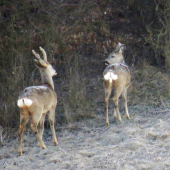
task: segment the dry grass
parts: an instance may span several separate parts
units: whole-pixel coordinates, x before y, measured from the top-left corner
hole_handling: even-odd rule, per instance
[[[128,170],[133,170],[137,169],[141,170],[148,169],[154,170],[155,169],[170,169],[169,156],[170,143],[169,134],[169,127],[170,121],[169,116],[169,112],[161,113],[151,116],[146,116],[146,108],[138,106],[139,107],[130,107],[131,119],[127,120],[124,118],[122,123],[117,122],[115,123],[111,117],[110,127],[105,127],[104,115],[99,115],[94,119],[80,121],[76,123],[71,123],[67,126],[62,126],[58,129],[57,134],[59,145],[57,146],[53,146],[52,135],[49,130],[45,130],[44,139],[47,146],[47,150],[43,150],[37,146],[37,143],[33,134],[27,131],[24,136],[23,157],[17,157],[18,140],[14,139],[9,141],[6,145],[1,148],[0,158],[0,164],[2,169],[40,169],[45,170],[50,168],[63,169],[114,169],[119,170],[123,169]]]
[[[131,104],[135,105],[136,104],[145,105],[146,103],[149,105],[154,106],[159,106],[164,104],[164,100],[165,101],[169,99],[170,91],[170,79],[169,74],[164,71],[166,70],[162,70],[153,66],[147,65],[149,64],[144,64],[142,67],[132,71],[132,84],[130,88],[129,93],[130,98],[129,99]]]

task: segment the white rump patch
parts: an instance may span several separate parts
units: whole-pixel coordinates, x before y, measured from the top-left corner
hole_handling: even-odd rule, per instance
[[[107,80],[109,80],[110,83],[112,83],[112,80],[115,80],[119,77],[117,75],[112,72],[108,72],[105,76],[104,74],[104,79]]]
[[[18,107],[20,107],[29,106],[33,103],[31,99],[26,98],[22,98],[20,99],[19,99],[17,103]]]

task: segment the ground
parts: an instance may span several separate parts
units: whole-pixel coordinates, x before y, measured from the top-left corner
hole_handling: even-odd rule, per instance
[[[44,141],[48,149],[42,149],[38,147],[35,137],[30,130],[27,130],[24,135],[23,146],[23,156],[19,157],[17,152],[18,146],[18,137],[9,141],[1,148],[0,157],[0,169],[17,170],[23,169],[26,170],[39,169],[44,170],[55,169],[62,170],[60,169],[79,170],[93,169],[138,170],[142,170],[146,169],[153,170],[159,170],[170,169],[170,126],[169,109],[163,106],[155,109],[144,106],[130,106],[129,108],[131,119],[127,120],[124,116],[121,122],[115,121],[110,110],[109,116],[110,120],[110,126],[106,128],[105,121],[105,113],[97,115],[94,119],[88,119],[73,123],[60,127],[56,127],[56,132],[59,144],[58,146],[53,146],[52,137],[50,129],[46,129],[44,133]]]

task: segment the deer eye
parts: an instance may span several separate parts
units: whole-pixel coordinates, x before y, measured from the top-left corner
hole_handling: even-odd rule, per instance
[[[114,58],[116,56],[111,56],[111,58]]]

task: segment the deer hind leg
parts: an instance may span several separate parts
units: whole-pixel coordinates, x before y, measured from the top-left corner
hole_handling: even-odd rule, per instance
[[[125,116],[129,119],[130,119],[127,105],[127,88],[125,88],[122,93],[122,96],[124,100],[124,103],[126,115]]]
[[[25,127],[29,119],[29,116],[28,115],[24,116],[20,113],[20,120],[19,135],[19,145],[18,152],[20,157],[22,154],[22,138]]]
[[[115,117],[116,119],[117,115],[115,107],[114,110],[113,117]]]
[[[117,113],[117,116],[119,121],[122,121],[121,116],[119,111],[118,102],[120,96],[122,92],[122,88],[117,88],[114,93],[113,101],[114,105],[114,115],[113,116],[115,117]]]
[[[55,145],[59,145],[58,144],[57,140],[54,126],[55,120],[55,108],[53,108],[49,111],[48,116],[48,118],[49,120],[52,133],[53,137],[53,141]]]
[[[39,135],[42,141],[42,138],[44,130],[44,123],[46,114],[43,114],[40,120],[38,128]],[[39,140],[38,143],[39,148],[41,146]]]
[[[43,148],[44,149],[46,149],[46,147],[43,141],[38,132],[37,127],[38,124],[41,118],[41,115],[36,114],[38,115],[34,114],[33,114],[31,121],[31,128],[34,133],[36,137],[38,142],[39,142],[39,146]]]
[[[106,117],[106,125],[109,126],[109,122],[108,113],[108,108],[109,100],[111,93],[111,89],[112,91],[111,87],[105,87],[105,103]]]

